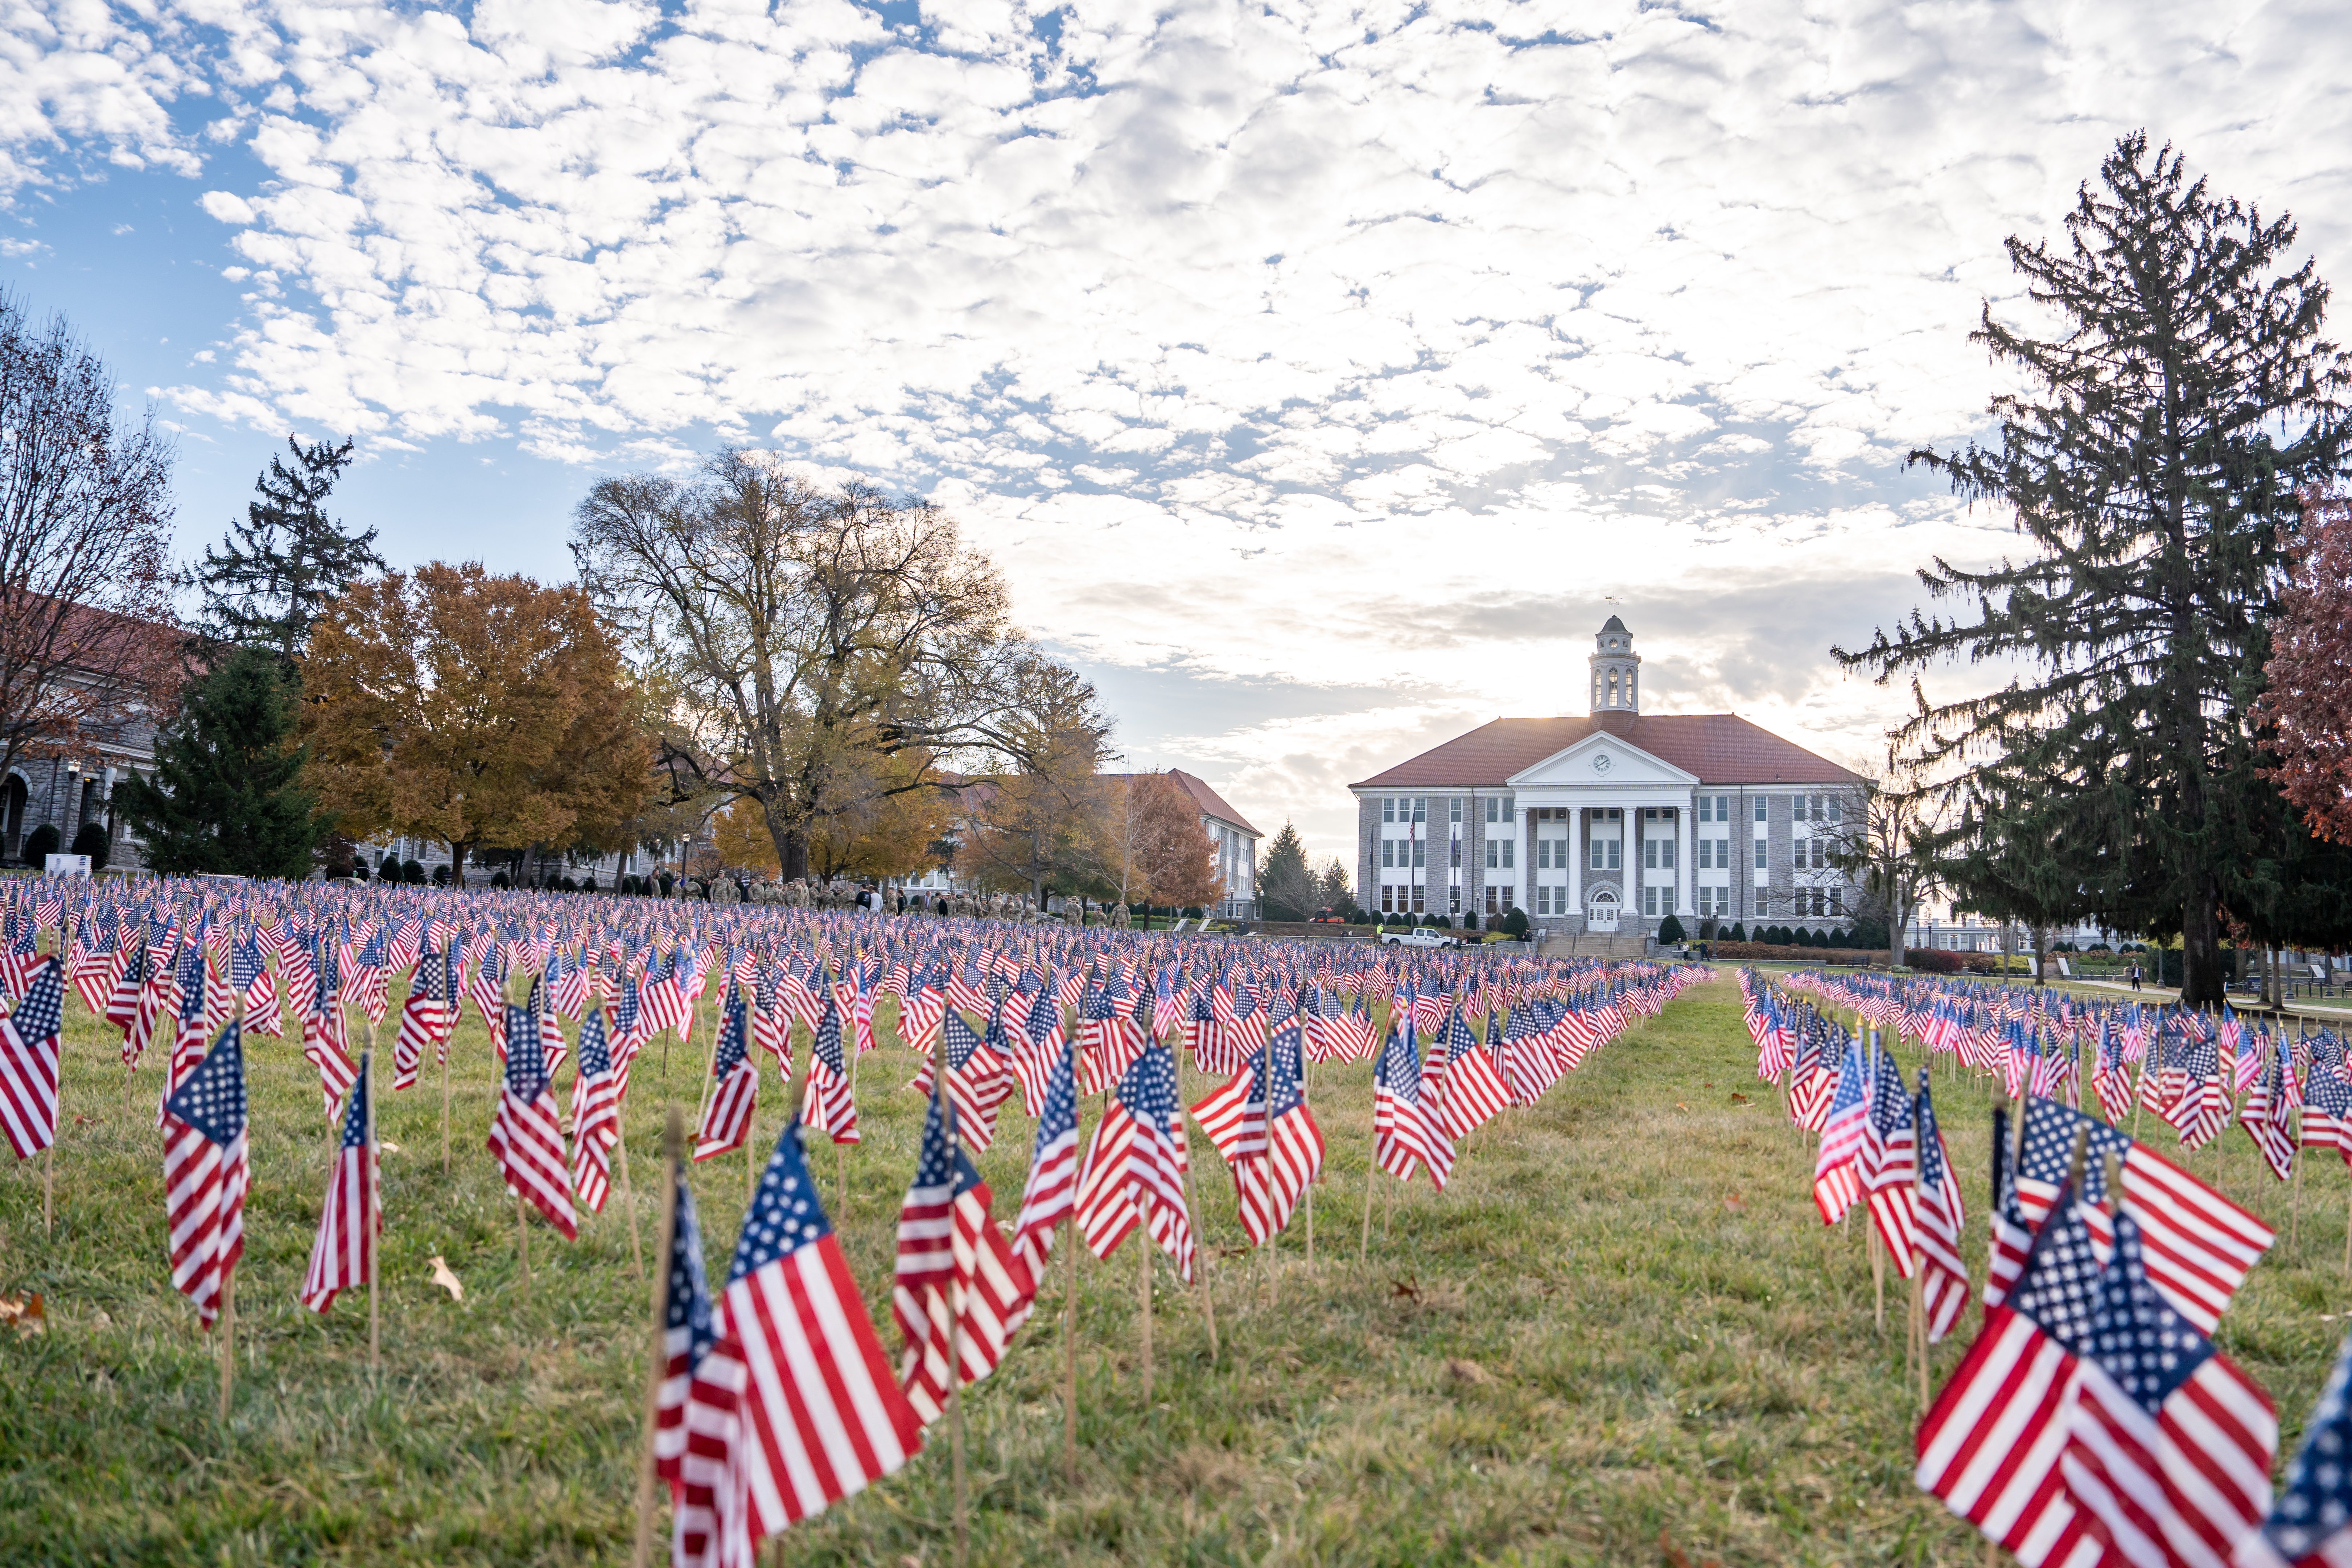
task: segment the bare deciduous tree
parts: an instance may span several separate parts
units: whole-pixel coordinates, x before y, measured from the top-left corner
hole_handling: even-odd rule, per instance
[[[16,297],[0,293],[0,777],[23,758],[65,753],[84,738],[171,700],[183,668],[169,602],[166,560],[172,452],[147,420],[127,430],[115,423],[115,384],[103,363],[58,317],[36,327]]]
[[[715,455],[691,481],[642,474],[599,483],[576,510],[573,550],[584,581],[607,612],[630,630],[650,688],[670,693],[659,759],[676,799],[755,800],[762,812],[786,878],[806,875],[811,840],[836,820],[868,809],[877,795],[949,788],[955,779],[1022,770],[1024,743],[1038,734],[1028,703],[1055,670],[1010,626],[1003,582],[985,557],[961,542],[952,519],[928,504],[892,501],[868,485],[822,489],[767,453],[730,450]],[[920,757],[921,766],[879,767],[877,761]]]

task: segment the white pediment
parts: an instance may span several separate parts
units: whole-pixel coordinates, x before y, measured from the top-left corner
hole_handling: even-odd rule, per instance
[[[1696,786],[1699,777],[1673,765],[1602,730],[1507,778],[1507,784],[1519,789],[1573,786]]]

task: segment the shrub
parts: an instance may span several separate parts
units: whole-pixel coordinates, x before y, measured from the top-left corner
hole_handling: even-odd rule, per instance
[[[54,825],[44,824],[29,831],[23,842],[23,855],[26,863],[37,869],[45,866],[47,856],[61,852],[61,835]]]
[[[1675,914],[1669,912],[1661,922],[1658,932],[1658,940],[1663,943],[1685,942],[1685,930]]]
[[[1462,929],[1468,931],[1475,931],[1479,929],[1479,916],[1475,912],[1464,915],[1462,922]]]
[[[1451,930],[1451,922],[1450,918],[1443,913],[1428,917],[1428,924],[1436,929]]]
[[[351,864],[350,876],[354,881],[364,882],[370,880],[369,867],[363,857],[354,857]]]
[[[72,842],[69,853],[89,857],[92,872],[104,869],[110,856],[110,837],[102,823],[92,821],[82,825]]]
[[[421,862],[413,858],[402,861],[400,868],[401,881],[412,885],[423,885],[425,880],[425,869]]]
[[[1504,928],[1514,938],[1524,940],[1529,932],[1530,921],[1524,910],[1514,905],[1504,917]]]
[[[665,898],[671,896],[676,884],[672,874],[666,870],[659,873],[656,879],[661,896]]]
[[[1181,918],[1192,920],[1201,920],[1203,916],[1203,911],[1201,906],[1187,906],[1181,910]]]
[[[394,852],[387,849],[381,858],[376,867],[378,880],[395,882],[399,880],[401,870],[400,861]]]
[[[1925,973],[1948,974],[1958,972],[1962,966],[1961,956],[1957,953],[1937,950],[1913,950],[1906,954],[1906,964],[1911,968]]]
[[[1743,924],[1739,922],[1734,922],[1725,939],[1731,942],[1744,942],[1748,940]]]
[[[433,885],[444,888],[449,884],[452,875],[452,868],[447,864],[440,864],[433,868],[431,879]]]
[[[491,889],[503,889],[510,886],[510,880],[506,871],[502,869],[494,874],[490,881]]]

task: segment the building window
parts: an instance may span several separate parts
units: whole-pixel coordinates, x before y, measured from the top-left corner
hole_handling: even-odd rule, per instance
[[[1536,908],[1535,912],[1539,916],[1548,916],[1550,912],[1550,901],[1552,889],[1549,886],[1538,883],[1534,889]]]
[[[1416,838],[1411,842],[1411,856],[1412,868],[1423,868],[1425,862],[1425,841]]]
[[[1768,825],[1769,821],[1769,802],[1766,797],[1759,796],[1753,800],[1753,820],[1759,826]]]
[[[1385,823],[1393,823],[1396,819],[1396,800],[1392,797],[1383,797],[1381,801],[1381,820]]]
[[[1461,913],[1461,889],[1456,885],[1449,888],[1448,914],[1457,915]]]
[[[1450,865],[1453,869],[1460,869],[1463,863],[1461,840],[1457,837],[1450,841]]]
[[[1500,845],[1498,840],[1489,839],[1485,843],[1486,853],[1485,865],[1488,869],[1497,868]]]
[[[1843,918],[1842,889],[1833,887],[1828,893],[1828,912],[1831,917]]]
[[[1416,883],[1411,886],[1411,909],[1409,912],[1419,914],[1423,912],[1424,885]]]
[[[1656,918],[1658,914],[1658,900],[1659,889],[1654,885],[1645,885],[1643,889],[1643,910],[1645,917]]]
[[[1500,841],[1502,855],[1502,868],[1515,868],[1515,860],[1516,840],[1512,838],[1507,838]]]
[[[1712,869],[1713,862],[1712,855],[1713,840],[1704,837],[1696,839],[1697,854],[1696,868],[1702,869]]]
[[[1659,865],[1658,853],[1661,842],[1657,839],[1645,837],[1643,841],[1643,866],[1648,868],[1656,868]]]
[[[1395,862],[1394,851],[1397,840],[1384,838],[1381,841],[1381,865],[1383,868],[1392,868]]]
[[[1491,916],[1498,912],[1497,906],[1498,889],[1490,883],[1485,889],[1485,913]]]
[[[1463,797],[1449,797],[1449,820],[1451,824],[1457,825],[1463,821]]]
[[[1412,803],[1412,822],[1415,824],[1425,824],[1427,812],[1427,797],[1413,797]]]
[[[1764,871],[1769,869],[1769,843],[1767,839],[1759,837],[1754,842],[1754,870]]]

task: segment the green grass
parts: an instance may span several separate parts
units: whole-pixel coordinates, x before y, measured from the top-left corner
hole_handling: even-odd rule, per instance
[[[1222,1353],[1213,1359],[1196,1300],[1158,1268],[1153,1401],[1138,1397],[1136,1255],[1081,1264],[1079,1479],[1062,1479],[1062,1268],[1012,1357],[967,1400],[975,1563],[1660,1563],[1662,1531],[1692,1560],[1742,1563],[1977,1563],[1965,1530],[1914,1489],[1899,1298],[1880,1337],[1859,1225],[1824,1232],[1808,1198],[1811,1151],[1758,1082],[1730,983],[1696,987],[1528,1109],[1480,1131],[1442,1197],[1418,1184],[1374,1204],[1369,1259],[1357,1263],[1370,1136],[1368,1068],[1318,1068],[1314,1100],[1331,1152],[1311,1269],[1295,1225],[1273,1273],[1241,1254],[1230,1186],[1213,1163],[1198,1166]],[[44,1291],[52,1331],[0,1337],[0,1563],[587,1563],[627,1561],[647,1314],[618,1201],[571,1247],[535,1228],[530,1297],[519,1289],[513,1209],[481,1149],[489,1103],[488,1046],[478,1024],[459,1034],[454,1176],[441,1174],[435,1081],[383,1101],[387,1215],[382,1383],[368,1378],[363,1294],[318,1320],[296,1303],[331,1143],[310,1069],[290,1044],[255,1043],[255,1159],[233,1419],[218,1424],[214,1345],[165,1280],[152,1069],[126,1105],[115,1050],[73,1007],[55,1239],[42,1236],[38,1163],[0,1173],[0,1292]],[[2263,1264],[2223,1325],[2222,1343],[2279,1402],[2289,1448],[2329,1364],[2347,1308],[2344,1172],[2332,1161],[2307,1171],[2299,1250]],[[919,1127],[908,1056],[887,1049],[860,1068],[862,1126],[839,1230],[887,1344],[892,1227]],[[951,1560],[945,1435],[905,1471],[784,1538],[783,1563],[942,1563]],[[707,1034],[662,1071],[658,1046],[639,1067],[630,1125],[647,1247],[664,1092],[691,1104]],[[1969,1251],[1980,1268],[1988,1090],[1937,1084],[1970,1207]],[[739,1156],[697,1173],[713,1274],[722,1273],[743,1200]],[[2285,1226],[2288,1202],[2232,1130],[2219,1160],[2224,1189]],[[1032,1131],[1016,1104],[982,1164],[1009,1217]],[[465,1281],[462,1305],[429,1283],[436,1254]],[[782,1099],[770,1078],[760,1132],[773,1139]]]

